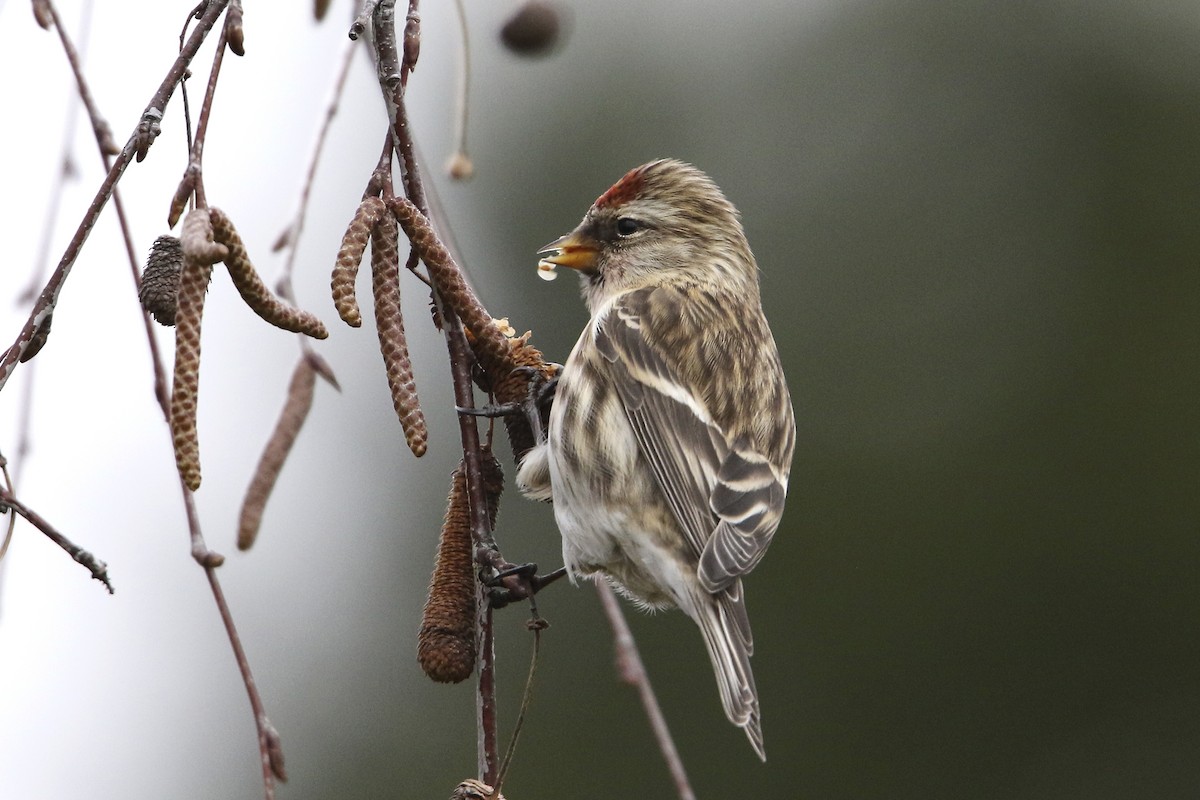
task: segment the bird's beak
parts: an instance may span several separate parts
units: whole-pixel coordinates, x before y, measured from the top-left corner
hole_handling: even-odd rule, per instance
[[[573,231],[539,249],[539,253],[554,251],[552,255],[541,259],[538,264],[539,275],[547,280],[552,280],[556,275],[555,270],[556,266],[562,266],[579,271],[589,271],[594,268],[598,252],[596,245]]]

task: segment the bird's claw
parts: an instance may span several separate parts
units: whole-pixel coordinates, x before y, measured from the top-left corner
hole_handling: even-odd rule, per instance
[[[541,369],[530,366],[517,366],[512,372],[528,375],[528,390],[526,398],[521,402],[515,402],[490,404],[479,408],[456,406],[457,413],[488,418],[499,418],[524,414],[537,442],[543,441],[551,403],[553,402],[562,367],[555,364],[555,375],[547,379]]]
[[[565,566],[544,575],[537,575],[537,564],[529,563],[520,565],[510,565],[483,581],[488,588],[488,601],[491,608],[498,609],[518,601],[531,598],[541,590],[566,574]]]
[[[455,406],[457,413],[481,417],[492,418],[505,417],[513,414],[522,413],[524,409],[523,404],[513,403],[508,403],[504,404],[490,404],[479,408],[459,406]]]

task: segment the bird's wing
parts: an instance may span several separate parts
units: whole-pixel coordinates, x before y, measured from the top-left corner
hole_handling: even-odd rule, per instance
[[[598,324],[595,335],[597,348],[611,366],[609,371],[639,445],[698,562],[698,574],[705,589],[713,594],[727,588],[759,562],[780,522],[786,491],[786,475],[782,475],[743,437],[732,439],[714,418],[701,397],[682,378],[674,363],[679,356],[653,344],[642,323],[655,288],[635,291],[619,299]],[[678,325],[692,325],[684,315],[678,315]],[[703,331],[695,330],[696,341],[705,336]],[[690,334],[676,329],[675,336]]]

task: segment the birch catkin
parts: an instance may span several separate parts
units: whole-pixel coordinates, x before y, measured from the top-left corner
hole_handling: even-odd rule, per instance
[[[239,519],[237,545],[240,550],[247,550],[252,546],[258,534],[267,502],[290,452],[313,404],[316,370],[308,358],[302,356],[293,373],[284,407],[274,430],[264,450],[244,500]]]
[[[398,230],[394,219],[385,213],[376,223],[371,240],[372,252],[372,279],[377,333],[393,405],[410,449],[418,458],[426,452],[428,436],[425,419],[419,404],[411,361],[407,344],[401,308],[401,298],[399,278]]]
[[[360,204],[343,237],[331,279],[331,288],[334,305],[340,317],[351,327],[360,327],[362,323],[361,314],[355,294],[355,281],[367,243],[376,224],[386,211],[383,201],[376,197],[367,197]]]
[[[328,337],[327,329],[315,315],[287,304],[270,292],[255,270],[244,245],[231,220],[220,209],[212,208],[210,212],[215,240],[228,247],[228,254],[224,261],[234,284],[246,304],[262,319],[279,328],[293,332],[302,333],[317,339],[324,339]]]
[[[212,272],[212,264],[224,258],[228,251],[224,246],[213,242],[213,232],[207,209],[197,208],[190,212],[184,221],[181,238],[184,264],[181,272],[176,319],[176,343],[170,421],[178,471],[186,485],[193,491],[198,490],[201,480],[198,437],[196,423],[201,345],[201,325],[207,288]]]
[[[475,350],[485,368],[491,371],[493,365],[498,366],[508,361],[509,351],[507,339],[466,283],[460,270],[454,263],[450,254],[440,242],[428,221],[410,201],[400,197],[389,200],[390,209],[427,266],[429,273],[443,300],[459,317],[476,339]]]

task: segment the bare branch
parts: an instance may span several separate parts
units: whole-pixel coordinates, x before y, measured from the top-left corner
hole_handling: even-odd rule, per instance
[[[107,174],[65,250],[57,267],[42,290],[23,328],[0,360],[0,391],[4,387],[37,329],[48,315],[52,313],[64,284],[83,245],[129,164],[137,152],[145,155],[166,106],[194,56],[229,0],[210,0],[191,36],[146,107],[136,128]]]
[[[75,561],[88,568],[94,578],[104,584],[110,594],[114,591],[107,573],[107,565],[89,552],[79,547],[59,532],[46,520],[19,500],[5,487],[0,487],[0,508],[7,508],[18,514],[32,524],[52,541],[68,553]]]
[[[455,8],[460,30],[459,63],[459,83],[456,95],[455,122],[455,151],[450,157],[447,164],[447,172],[454,180],[465,180],[473,175],[474,167],[467,150],[467,136],[471,66],[469,32],[463,0],[455,0]]]
[[[279,239],[275,249],[286,249],[286,255],[277,290],[295,304],[291,285],[298,245],[303,231],[316,172],[333,121],[337,114],[357,46],[354,40],[347,39],[341,52],[334,80],[325,103],[325,108],[322,119],[305,163],[304,174],[299,190],[296,210]]]
[[[217,84],[226,47],[228,33],[230,29],[227,17],[227,24],[223,26],[219,35],[194,138],[191,144],[189,163],[172,200],[168,216],[168,225],[173,228],[181,216],[189,198],[194,196],[196,206],[207,207],[202,171],[203,152]]]
[[[680,800],[695,800],[686,772],[640,657],[637,647],[614,592],[604,578],[596,577],[594,581],[602,606],[613,630],[617,670],[622,680],[636,688],[662,754],[676,787]]]

